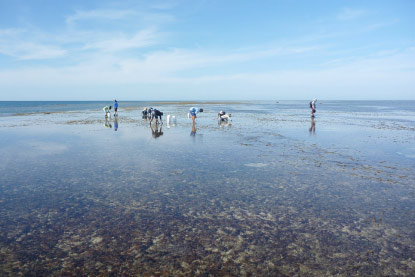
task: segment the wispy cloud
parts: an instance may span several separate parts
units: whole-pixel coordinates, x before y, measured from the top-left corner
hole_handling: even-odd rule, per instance
[[[127,18],[133,16],[137,14],[137,12],[133,10],[92,10],[88,11],[76,11],[74,15],[67,16],[66,21],[67,25],[68,24],[76,23],[77,21],[96,20],[118,20]]]
[[[170,1],[168,2],[160,3],[156,3],[151,5],[150,8],[154,9],[163,10],[169,10],[177,6],[177,3],[172,2],[174,1]]]
[[[79,10],[73,14],[66,17],[66,24],[73,25],[77,23],[90,22],[97,22],[120,21],[131,21],[135,25],[139,23],[152,24],[162,24],[168,22],[172,22],[176,19],[174,16],[168,13],[162,12],[144,11],[129,9],[127,10],[89,10],[85,11]],[[167,5],[165,9],[167,11]],[[160,8],[155,10],[161,10]]]
[[[53,59],[64,56],[67,52],[67,51],[58,47],[49,45],[45,45],[29,43],[23,43],[16,46],[12,49],[7,49],[7,45],[3,45],[0,49],[0,52],[7,55],[12,56],[20,60],[32,60],[49,59]]]
[[[124,50],[129,49],[146,47],[157,44],[160,38],[156,31],[152,29],[147,30],[143,30],[129,37],[123,34],[116,35],[110,34],[112,35],[107,34],[107,38],[99,38],[94,41],[85,43],[84,50],[91,49],[98,49],[105,52],[112,52]]]
[[[1,54],[13,57],[19,60],[33,60],[48,59],[52,59],[64,56],[67,52],[67,51],[58,46],[47,43],[37,42],[28,37],[28,31],[21,29],[4,29],[0,31],[0,52]]]
[[[151,84],[168,88],[173,84],[188,90],[194,88],[201,94],[204,88],[215,89],[215,93],[226,92],[229,97],[237,97],[241,91],[263,91],[265,95],[257,94],[253,96],[258,99],[267,95],[272,91],[296,91],[299,98],[309,98],[310,93],[317,93],[322,98],[329,98],[333,90],[337,93],[342,92],[350,98],[375,97],[379,90],[398,91],[402,97],[410,97],[415,81],[413,77],[415,60],[415,49],[410,48],[405,51],[386,53],[380,53],[376,56],[333,63],[317,69],[300,68],[257,71],[245,66],[227,73],[220,73],[215,70],[226,64],[232,64],[238,61],[246,60],[245,55],[249,56],[248,52],[238,56],[232,56],[226,62],[222,61],[226,54],[213,55],[200,52],[187,52],[183,50],[153,53],[143,59],[123,59],[110,55],[103,56],[99,55],[78,65],[61,67],[42,67],[7,70],[0,70],[0,82],[3,86],[24,87],[34,87],[47,85],[49,87],[64,87],[94,86],[98,84],[102,86],[114,86]],[[213,69],[188,76],[181,75],[181,71],[185,68],[192,70],[202,66],[208,66]],[[229,89],[230,85],[232,90],[235,95],[229,95]]]
[[[337,19],[341,21],[345,21],[352,20],[356,19],[366,14],[367,12],[364,10],[352,9],[348,8],[344,8],[337,16]]]
[[[226,51],[221,51],[217,52],[200,49],[174,49],[170,51],[162,51],[152,52],[146,55],[144,60],[140,62],[140,66],[144,65],[148,68],[153,68],[156,66],[172,72],[179,72],[183,70],[190,70],[200,68],[216,67],[254,61],[259,61],[270,58],[292,56],[299,55],[319,49],[319,46],[301,47],[271,47],[267,48],[260,47],[247,49],[234,49]],[[131,64],[135,62],[128,62],[125,64]]]

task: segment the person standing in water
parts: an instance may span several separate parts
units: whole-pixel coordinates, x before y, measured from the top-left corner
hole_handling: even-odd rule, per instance
[[[310,102],[311,113],[311,117],[314,117],[314,113],[316,112],[316,104],[317,100],[316,98],[314,99]]]
[[[203,109],[201,108],[193,107],[189,109],[189,116],[191,116],[193,121],[194,122],[195,122],[196,114],[200,112],[203,112]]]
[[[115,100],[114,105],[114,116],[118,116],[117,108],[118,110],[118,104],[117,100]]]

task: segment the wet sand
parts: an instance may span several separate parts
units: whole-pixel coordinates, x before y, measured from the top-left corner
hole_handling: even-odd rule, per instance
[[[412,122],[360,112],[328,114],[319,109],[313,123],[307,111],[270,109],[266,106],[251,106],[245,103],[234,103],[224,108],[220,103],[202,104],[205,111],[197,120],[195,136],[191,136],[192,124],[186,117],[188,107],[171,103],[163,103],[160,110],[177,117],[177,126],[150,127],[140,116],[141,109],[120,109],[117,122],[112,118],[106,122],[101,111],[37,114],[0,118],[0,151],[3,161],[0,166],[0,274],[6,276],[27,275],[70,276],[89,275],[116,276],[120,275],[167,276],[173,275],[236,276],[330,276],[338,274],[348,276],[413,276],[415,272],[415,165],[414,132]],[[232,123],[217,125],[216,114],[222,107],[234,115]]]

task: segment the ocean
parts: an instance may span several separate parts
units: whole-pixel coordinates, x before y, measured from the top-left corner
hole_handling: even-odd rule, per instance
[[[0,275],[185,275],[326,276],[339,275],[411,276],[415,271],[415,101],[321,101],[317,102],[316,118],[310,118],[309,101],[161,101],[155,102],[119,101],[119,117],[105,118],[102,108],[114,102],[0,102],[0,201]],[[142,108],[151,106],[164,112],[162,125],[151,124],[141,116]],[[205,109],[197,117],[195,127],[187,117],[188,109],[193,106]],[[218,122],[217,114],[221,109],[232,115],[230,122]],[[167,115],[176,116],[176,124],[167,122]]]

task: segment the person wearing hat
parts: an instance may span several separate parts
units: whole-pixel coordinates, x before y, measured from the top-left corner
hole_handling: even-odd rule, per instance
[[[189,117],[191,116],[194,123],[196,116],[196,114],[200,112],[203,112],[203,109],[201,108],[193,107],[189,109]]]

